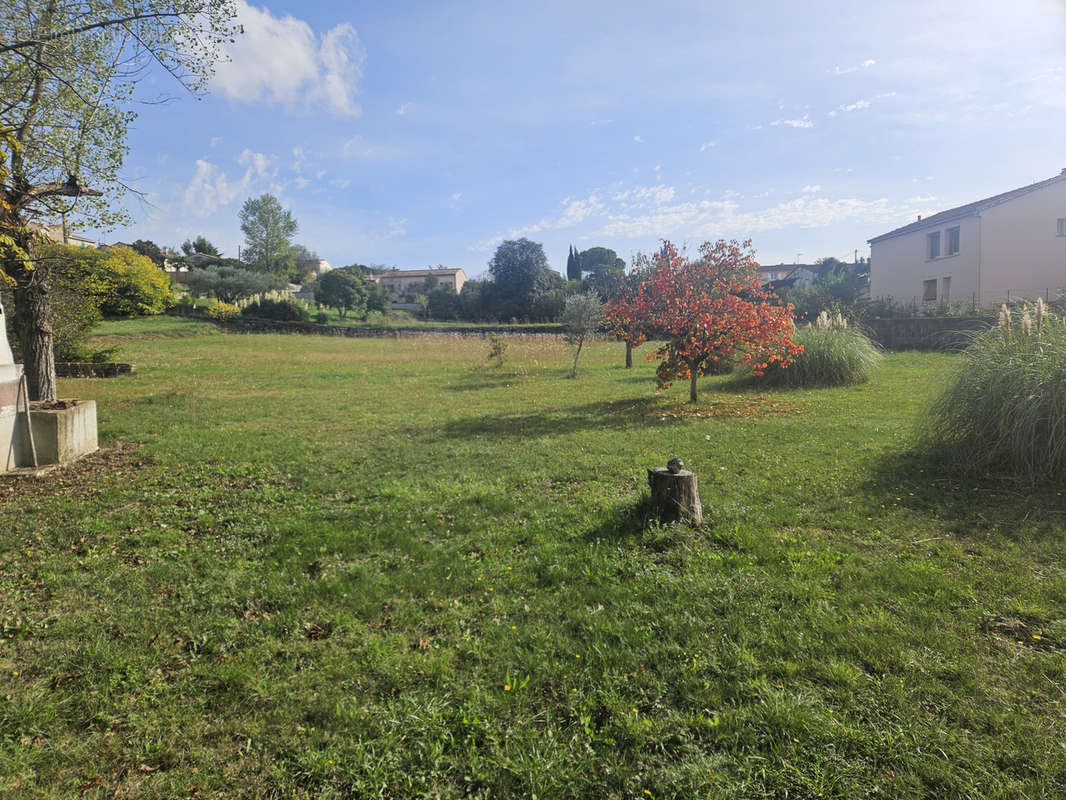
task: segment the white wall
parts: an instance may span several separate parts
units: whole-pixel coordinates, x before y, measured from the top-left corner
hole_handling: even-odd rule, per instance
[[[882,240],[871,245],[871,285],[870,294],[872,298],[891,298],[900,303],[922,305],[925,280],[937,280],[937,302],[963,302],[969,304],[978,290],[978,263],[980,251],[980,221],[976,214]],[[936,259],[928,258],[928,234],[940,231],[942,255]],[[960,248],[957,254],[947,255],[948,228],[960,227]],[[946,295],[944,278],[951,278]]]
[[[1005,301],[1009,289],[1012,299],[1021,296],[1033,299],[1049,290],[1052,300],[1060,289],[1066,289],[1066,236],[1057,236],[1057,218],[1066,218],[1066,178],[1049,186],[987,210],[982,213],[982,293],[985,306],[993,306]]]

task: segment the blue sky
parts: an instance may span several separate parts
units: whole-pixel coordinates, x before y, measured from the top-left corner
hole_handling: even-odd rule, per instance
[[[142,95],[170,94],[169,104],[142,106],[130,134],[124,179],[149,199],[127,201],[135,225],[103,236],[103,240],[147,238],[170,246],[201,233],[231,256],[242,239],[236,214],[246,197],[272,191],[301,224],[297,239],[336,266],[358,262],[417,268],[440,263],[480,275],[500,240],[525,236],[543,243],[553,268],[564,271],[568,247],[608,246],[627,258],[665,238],[694,247],[708,238],[751,238],[763,264],[866,253],[866,240],[923,215],[1053,176],[1066,165],[1066,0],[999,2],[786,3],[478,1],[439,2],[238,4],[246,32],[218,69],[209,95],[194,99],[157,74],[144,82]]]

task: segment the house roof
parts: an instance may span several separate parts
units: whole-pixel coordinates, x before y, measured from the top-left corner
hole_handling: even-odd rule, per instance
[[[933,227],[957,219],[979,213],[987,208],[1004,203],[1027,194],[1047,187],[1059,181],[1066,180],[1066,169],[1060,174],[1048,179],[937,213],[868,240],[871,244],[888,238],[913,232],[928,227]]]

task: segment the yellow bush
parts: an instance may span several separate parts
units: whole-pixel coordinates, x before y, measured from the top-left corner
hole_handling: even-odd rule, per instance
[[[207,309],[207,315],[213,319],[220,320],[227,320],[236,319],[241,317],[241,310],[235,305],[216,300]]]

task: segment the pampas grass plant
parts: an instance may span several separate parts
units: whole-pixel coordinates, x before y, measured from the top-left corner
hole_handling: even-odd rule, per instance
[[[762,376],[753,376],[752,380],[759,385],[796,388],[850,385],[865,382],[881,360],[881,354],[877,346],[857,328],[848,326],[847,320],[840,315],[831,316],[823,310],[814,324],[797,328],[793,338],[796,343],[803,345],[804,350],[787,368],[772,363]]]
[[[1025,310],[1013,320],[1011,311],[1002,306],[999,326],[976,336],[964,355],[964,362],[951,383],[934,404],[921,429],[922,444],[964,471],[1008,473],[1034,482],[1066,477],[1066,325],[1052,316],[1041,299],[1034,308]]]

